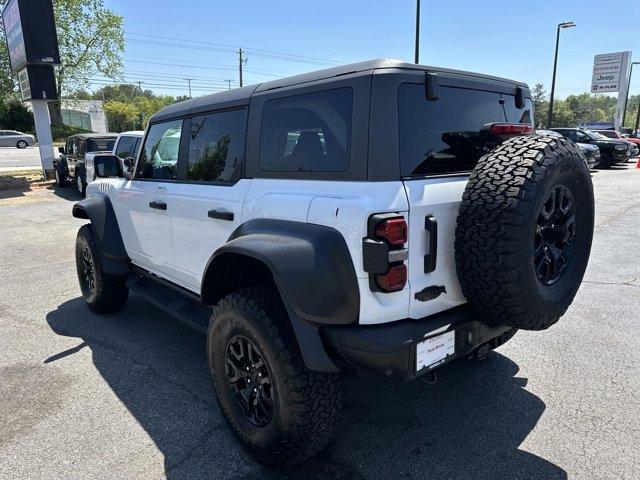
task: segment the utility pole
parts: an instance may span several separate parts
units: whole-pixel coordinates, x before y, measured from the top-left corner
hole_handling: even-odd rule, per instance
[[[228,79],[224,80],[228,83],[228,90],[232,89],[231,88],[231,84],[232,80]]]
[[[190,78],[185,78],[184,81],[185,79],[188,83],[189,98],[192,98],[191,83],[192,79]]]
[[[245,57],[243,60],[243,52],[242,48],[239,48],[239,86],[242,87],[243,85],[243,65],[247,64],[247,60]]]
[[[631,62],[631,66],[630,71],[627,88],[625,99],[623,112],[622,117],[622,121],[621,126],[624,127],[626,117],[627,109],[627,105],[628,101],[631,82],[631,79],[633,71],[633,66],[639,64],[640,64],[640,62]]]
[[[416,7],[416,22],[415,45],[415,52],[414,63],[417,64],[419,63],[419,46],[420,24],[420,0],[417,0]]]
[[[568,21],[570,22],[563,22],[557,25],[557,31],[556,40],[554,61],[552,82],[550,98],[548,114],[547,128],[552,128],[553,109],[555,86],[556,75],[558,54],[559,45],[560,31],[562,29],[575,27],[576,26],[574,22]]]
[[[142,81],[138,81],[139,90],[142,92],[142,86],[141,88],[142,83],[145,83]]]

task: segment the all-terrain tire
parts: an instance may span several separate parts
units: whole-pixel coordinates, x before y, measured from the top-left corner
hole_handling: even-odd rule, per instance
[[[60,188],[64,188],[66,185],[66,179],[64,174],[61,170],[61,167],[58,165],[54,167],[54,173],[56,186]]]
[[[581,283],[589,259],[594,223],[594,199],[591,178],[582,153],[574,143],[566,139],[536,136],[510,138],[481,159],[471,175],[461,202],[455,235],[456,267],[462,290],[469,304],[484,321],[527,330],[545,329],[556,323],[570,305]],[[557,211],[561,215],[568,211],[561,225],[552,230],[548,216],[550,211]]]
[[[276,289],[266,286],[240,290],[223,298],[214,309],[208,332],[207,350],[209,366],[218,403],[231,429],[239,439],[244,448],[259,462],[274,467],[286,467],[300,464],[324,449],[333,437],[341,401],[337,373],[311,372],[305,366],[287,313]],[[257,351],[264,361],[263,375],[269,375],[270,391],[273,408],[267,424],[259,425],[249,417],[235,388],[246,384],[230,383],[236,376],[230,377],[228,362],[232,360],[229,349],[238,340],[250,342],[252,351]]]
[[[90,309],[97,313],[110,313],[120,310],[126,302],[128,297],[128,288],[126,284],[127,276],[106,274],[102,268],[99,254],[91,226],[87,224],[79,229],[76,240],[76,267],[83,298]]]

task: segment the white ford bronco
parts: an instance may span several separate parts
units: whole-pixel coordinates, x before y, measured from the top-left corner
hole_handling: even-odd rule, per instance
[[[594,203],[591,179],[581,150],[568,139],[534,135],[531,96],[525,84],[496,77],[377,59],[197,98],[164,108],[150,120],[139,155],[125,167],[113,154],[95,157],[96,181],[87,185],[87,198],[73,206],[73,216],[91,221],[78,232],[76,247],[77,270],[83,297],[93,311],[105,314],[124,307],[129,290],[207,334],[208,362],[219,407],[242,444],[258,461],[275,466],[299,464],[325,447],[334,433],[340,402],[339,371],[354,367],[398,381],[433,377],[435,368],[461,357],[480,356],[511,338],[517,329],[538,330],[549,328],[565,313],[578,289],[588,261],[594,223]]]

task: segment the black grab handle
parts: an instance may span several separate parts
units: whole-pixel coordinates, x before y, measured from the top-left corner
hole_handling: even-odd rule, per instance
[[[436,267],[437,249],[437,220],[432,215],[428,215],[425,219],[425,229],[429,234],[429,253],[424,256],[424,273],[430,273],[434,271]]]
[[[157,202],[153,201],[149,203],[149,207],[153,209],[163,210],[167,210],[167,204],[163,202]]]
[[[234,219],[234,213],[225,211],[210,210],[209,212],[208,210],[208,217],[210,218],[228,221],[233,221]]]

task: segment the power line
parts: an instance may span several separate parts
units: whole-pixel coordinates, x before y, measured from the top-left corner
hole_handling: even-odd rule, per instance
[[[243,51],[259,56],[263,56],[269,58],[276,58],[281,60],[302,62],[303,63],[323,63],[333,65],[341,63],[340,61],[329,59],[267,50],[247,47]],[[128,35],[174,41],[185,43],[201,45],[216,49],[220,51],[235,51],[239,46],[233,45],[193,40],[181,38],[131,32],[124,32]],[[182,45],[174,43],[171,46],[176,46],[191,47],[188,45]],[[130,39],[136,42],[143,42],[146,40],[134,39]]]

